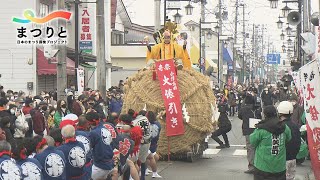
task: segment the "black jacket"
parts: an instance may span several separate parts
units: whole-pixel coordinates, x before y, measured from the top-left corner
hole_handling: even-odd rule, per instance
[[[304,108],[301,106],[297,104],[293,106],[295,107],[294,108],[293,113],[291,117],[291,121],[293,122],[300,127],[303,125],[301,118],[304,112]]]
[[[225,113],[220,113],[220,115],[218,121],[218,127],[221,128],[229,128],[231,127],[231,123],[229,119],[227,114]]]
[[[243,121],[242,125],[242,129],[243,135],[250,135],[254,130],[254,128],[249,128],[249,118],[251,118],[262,119],[261,115],[261,111],[258,109],[254,109],[253,105],[252,104],[250,105],[245,105],[239,110],[238,114],[238,118],[242,120]]]
[[[291,135],[292,137],[290,141],[286,144],[286,160],[291,160],[296,159],[296,157],[300,149],[301,141],[301,135],[299,129],[300,128],[289,119],[287,119],[283,122],[285,122],[288,127],[289,127],[291,131]]]
[[[272,101],[273,97],[273,95],[269,90],[267,94],[264,90],[261,94],[261,98],[264,106],[273,105],[273,99]]]

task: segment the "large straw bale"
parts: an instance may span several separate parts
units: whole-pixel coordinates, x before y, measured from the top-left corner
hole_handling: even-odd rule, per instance
[[[185,131],[184,135],[169,137],[171,155],[189,152],[192,150],[192,145],[202,142],[205,137],[214,130],[214,124],[212,120],[214,113],[211,106],[215,107],[215,98],[209,83],[209,78],[200,73],[193,70],[178,70],[177,78],[178,82],[178,86],[180,93],[181,105],[185,104],[188,113],[190,117],[189,123],[184,122]],[[147,110],[156,112],[157,113],[165,111],[165,107],[160,88],[159,81],[152,79],[152,70],[145,70],[139,72],[128,79],[125,89],[124,101],[122,113],[126,113],[130,109],[137,111],[142,110],[146,104]],[[158,151],[161,155],[166,155],[168,152],[168,138],[166,135],[166,124],[165,120],[159,120],[162,126],[162,130],[160,135]]]

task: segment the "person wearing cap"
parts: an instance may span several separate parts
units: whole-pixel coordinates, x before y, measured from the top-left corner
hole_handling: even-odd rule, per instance
[[[291,121],[295,123],[298,127],[300,127],[304,124],[305,120],[303,119],[304,109],[303,107],[298,104],[299,99],[297,95],[296,94],[292,94],[289,99],[289,100],[292,104],[294,109],[293,110],[291,118]]]
[[[291,102],[287,101],[281,101],[277,108],[280,120],[281,121],[282,121],[288,126],[291,131],[291,140],[288,141],[286,145],[286,168],[287,170],[286,175],[286,179],[289,180],[293,180],[295,179],[296,167],[296,158],[299,151],[300,150],[301,140],[300,128],[291,120],[291,116],[293,112],[293,106]]]
[[[83,180],[87,180],[86,176],[86,172],[84,170],[85,165],[86,161],[86,155],[84,145],[80,142],[76,140],[75,133],[75,129],[73,125],[68,124],[64,126],[62,126],[61,133],[64,140],[64,144],[58,147],[57,146],[57,150],[61,150],[68,161],[66,161],[66,179]]]
[[[3,180],[18,180],[22,179],[21,170],[21,168],[16,164],[14,160],[11,159],[11,145],[6,141],[2,140],[1,142],[0,140],[0,164],[3,165],[0,170],[0,179]],[[5,168],[6,166],[8,168]],[[4,165],[5,167],[3,167]]]
[[[43,169],[42,173],[45,180],[66,180],[66,159],[63,152],[59,150],[58,151],[55,147],[49,146],[48,146],[46,139],[41,136],[35,136],[33,140],[36,145],[36,150],[37,154],[35,155],[35,159],[37,159],[40,163],[40,164],[43,168]]]
[[[266,106],[263,111],[265,119],[256,124],[256,128],[250,136],[250,142],[255,149],[256,154],[254,160],[254,168],[255,166],[254,175],[254,180],[286,180],[286,145],[291,139],[291,132],[289,127],[285,123],[280,121],[277,115],[277,111],[275,107],[271,105],[272,106]]]
[[[25,143],[23,139],[17,141],[17,145],[16,148],[13,149],[13,157],[16,161],[17,165],[18,165],[21,167],[22,173],[22,179],[29,179],[44,180],[43,173],[42,175],[43,168],[40,163],[37,159],[28,157],[27,155],[27,151],[25,147],[26,144]]]

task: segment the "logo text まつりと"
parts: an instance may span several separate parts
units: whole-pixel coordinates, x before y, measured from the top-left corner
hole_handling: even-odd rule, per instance
[[[39,44],[52,45],[67,44],[67,32],[66,28],[62,26],[58,27],[50,26],[50,21],[57,19],[62,19],[69,20],[71,16],[71,12],[65,11],[56,11],[50,13],[44,17],[40,18],[35,17],[33,10],[25,10],[23,14],[24,19],[13,17],[12,20],[15,23],[22,24],[20,27],[16,28],[17,32],[17,44]],[[28,25],[32,22],[32,26]]]

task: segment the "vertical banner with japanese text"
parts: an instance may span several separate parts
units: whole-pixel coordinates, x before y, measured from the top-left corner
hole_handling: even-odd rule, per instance
[[[180,99],[180,93],[179,91],[177,79],[175,67],[173,60],[171,59],[172,60],[168,60],[160,61],[156,62],[156,70],[164,102],[166,109],[166,133],[168,137],[170,136],[183,135],[184,133],[184,129],[182,113],[182,109]]]
[[[77,79],[78,83],[77,81],[78,87],[78,94],[81,95],[84,90],[84,69],[80,68],[78,68],[77,71]]]
[[[307,64],[300,68],[300,72],[301,88],[303,92],[304,104],[304,109],[305,107],[307,125],[308,143],[311,160],[312,168],[314,172],[316,179],[320,179],[320,122],[319,118],[320,104],[320,85],[319,87],[320,82],[319,71],[317,61],[314,61],[308,64]]]
[[[82,10],[80,13],[81,16],[80,21],[80,34],[79,49],[86,53],[91,54],[92,54],[93,45],[92,36],[92,28],[91,24],[92,24],[91,20],[92,20],[90,12],[88,8],[82,8]]]

